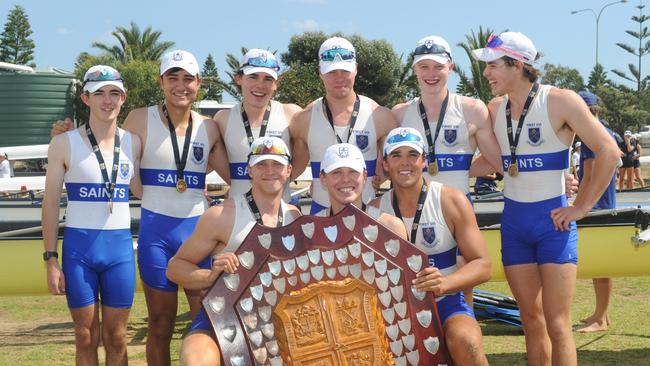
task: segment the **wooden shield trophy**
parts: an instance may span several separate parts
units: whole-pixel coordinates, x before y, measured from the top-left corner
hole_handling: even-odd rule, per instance
[[[428,264],[426,256],[412,244],[400,238],[351,204],[334,217],[303,216],[288,226],[273,229],[256,225],[236,252],[241,265],[235,274],[221,274],[203,300],[203,305],[212,324],[225,366],[259,365],[333,366],[338,365],[451,365],[451,361],[446,348],[434,298],[431,293],[417,291],[411,284],[416,274]]]

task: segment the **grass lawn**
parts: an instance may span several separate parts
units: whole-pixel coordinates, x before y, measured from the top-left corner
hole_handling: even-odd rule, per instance
[[[0,297],[0,365],[70,365],[74,363],[74,340],[72,323],[63,297],[46,296]],[[611,326],[608,332],[575,335],[579,364],[591,366],[602,365],[650,365],[650,320],[648,308],[650,301],[650,277],[615,279],[610,309]],[[487,357],[492,365],[526,365],[524,334],[519,328],[490,321],[481,321]],[[130,365],[145,365],[146,311],[143,294],[139,292],[136,297],[128,328]],[[573,310],[574,321],[590,315],[594,306],[593,289],[589,280],[578,280]],[[180,300],[178,321],[172,343],[172,359],[174,364],[178,364],[178,353],[182,336],[189,323],[186,303]],[[491,282],[480,287],[485,290],[510,294],[506,282]]]

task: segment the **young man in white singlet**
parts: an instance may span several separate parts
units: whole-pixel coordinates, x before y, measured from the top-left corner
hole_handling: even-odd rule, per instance
[[[250,178],[247,171],[248,163],[248,154],[251,143],[257,137],[271,136],[283,139],[287,146],[290,146],[289,121],[301,108],[294,104],[283,104],[271,99],[278,88],[278,74],[280,67],[276,57],[270,51],[259,49],[251,49],[241,58],[239,70],[235,76],[235,81],[241,92],[242,100],[231,109],[218,111],[213,117],[218,126],[228,153],[231,184],[229,194],[238,195],[246,192],[251,188]],[[291,198],[285,195],[285,199]]]
[[[330,205],[328,195],[320,180],[321,165],[325,151],[328,147],[337,143],[349,143],[355,145],[362,151],[366,163],[368,179],[365,184],[362,198],[365,203],[375,197],[373,185],[377,187],[383,178],[381,171],[376,169],[381,163],[381,147],[386,134],[397,125],[388,109],[379,105],[374,101],[364,96],[358,95],[354,90],[354,82],[357,74],[356,51],[353,45],[346,39],[339,37],[334,37],[324,41],[319,50],[320,77],[324,84],[326,95],[314,101],[303,110],[295,115],[290,127],[291,136],[294,140],[293,144],[295,176],[300,175],[311,160],[312,184],[312,201],[311,214],[315,213]]]
[[[591,114],[582,99],[573,91],[538,84],[539,71],[533,66],[539,55],[532,41],[521,32],[506,32],[489,37],[486,47],[472,51],[476,58],[487,63],[484,74],[495,97],[488,105],[494,131],[500,146],[505,174],[504,205],[501,230],[502,246],[502,260],[509,285],[519,305],[525,334],[528,362],[533,365],[577,365],[576,348],[572,333],[571,305],[575,287],[577,267],[577,231],[575,221],[581,219],[593,207],[608,185],[619,158],[618,148],[605,129]],[[595,153],[592,178],[588,184],[580,186],[574,204],[568,206],[565,193],[565,171],[569,165],[569,149],[576,133]]]
[[[234,253],[256,223],[271,227],[275,227],[288,224],[300,215],[298,208],[286,204],[282,199],[283,189],[291,174],[291,155],[287,146],[279,137],[263,137],[255,140],[250,149],[248,168],[251,179],[252,187],[246,194],[233,195],[220,204],[207,210],[202,216],[194,232],[183,244],[176,255],[170,261],[167,274],[170,279],[184,287],[199,291],[208,289],[222,272],[233,273],[237,271],[239,260]],[[220,353],[216,343],[214,331],[206,313],[202,310],[194,320],[188,334],[183,341],[181,352],[181,365],[220,365]],[[197,265],[208,255],[213,255],[212,267],[208,269],[201,268]]]
[[[383,167],[388,173],[393,185],[392,189],[370,203],[370,210],[378,209],[402,220],[408,235],[408,240],[429,256],[429,266],[418,274],[414,284],[419,291],[430,291],[434,293],[448,349],[455,365],[487,365],[480,328],[474,316],[473,310],[466,304],[462,290],[490,280],[491,264],[485,242],[479,230],[471,204],[462,191],[433,181],[427,184],[423,177],[423,170],[427,163],[424,140],[416,129],[401,126],[389,133],[383,148],[384,158]],[[456,248],[461,250],[467,262],[463,267],[456,267]]]
[[[107,365],[127,365],[126,328],[135,290],[135,261],[130,229],[129,186],[137,193],[141,190],[138,179],[140,146],[139,137],[117,127],[117,117],[126,98],[126,93],[119,71],[107,66],[95,65],[85,73],[81,99],[90,109],[89,121],[77,129],[52,137],[48,152],[48,164],[42,210],[42,220],[48,288],[52,294],[66,296],[74,324],[76,359],[76,365],[98,365],[98,347],[101,339],[105,348]],[[64,181],[68,199],[62,253],[62,269],[58,262],[57,241],[59,229],[59,205]]]

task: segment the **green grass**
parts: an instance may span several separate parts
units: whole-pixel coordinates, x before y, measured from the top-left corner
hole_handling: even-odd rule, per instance
[[[72,322],[63,297],[46,296],[0,297],[0,365],[70,365],[74,363],[74,339]],[[648,308],[650,301],[650,277],[635,278],[620,278],[614,280],[614,291],[610,306],[610,316],[612,324],[608,332],[575,335],[579,364],[588,366],[621,365],[649,365],[650,355],[650,320]],[[524,338],[521,329],[492,321],[481,321],[486,352],[491,365],[526,365]],[[130,365],[145,365],[146,319],[146,308],[143,294],[137,292],[128,327]],[[589,280],[578,280],[573,310],[574,322],[592,313],[594,306],[593,289]],[[173,364],[177,364],[181,338],[189,324],[188,308],[181,293],[179,304],[179,315],[171,347]],[[480,287],[485,290],[510,294],[507,284],[503,282],[491,282]]]

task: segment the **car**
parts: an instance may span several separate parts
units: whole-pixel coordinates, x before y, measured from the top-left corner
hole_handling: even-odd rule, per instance
[[[638,133],[640,135],[639,140],[640,144],[644,147],[646,147],[650,146],[650,125],[644,125],[646,126],[642,126]]]

